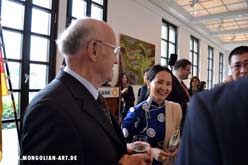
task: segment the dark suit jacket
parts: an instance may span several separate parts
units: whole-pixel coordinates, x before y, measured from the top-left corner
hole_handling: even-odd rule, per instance
[[[61,71],[59,75],[45,88],[35,97],[27,108],[24,115],[23,120],[21,138],[21,155],[68,155],[66,156],[77,155],[77,161],[23,161],[23,165],[30,164],[61,164],[100,165],[116,165],[118,161],[126,151],[126,145],[121,131],[117,123],[113,120],[113,127],[104,115],[100,105],[80,82],[68,74],[63,71]]]
[[[141,87],[141,89],[140,87],[138,91],[137,104],[138,104],[142,102],[148,98],[149,94],[147,87],[146,83],[145,85],[144,83]]]
[[[231,83],[219,86],[210,91],[204,92],[194,95],[190,103],[185,123],[182,141],[177,158],[177,165],[242,165],[247,164],[248,142],[248,100],[247,102],[248,94],[248,78],[244,78],[243,80],[238,80]]]
[[[181,84],[175,76],[173,74],[172,79],[172,90],[170,94],[167,98],[167,100],[179,103],[181,105],[183,117],[182,120],[182,124],[183,124],[186,113],[187,108],[187,104],[189,101],[189,99],[185,91],[181,85]]]

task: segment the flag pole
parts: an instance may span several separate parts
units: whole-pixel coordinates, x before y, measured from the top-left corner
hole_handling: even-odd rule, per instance
[[[20,145],[20,132],[17,116],[16,107],[14,97],[12,90],[12,84],[11,82],[9,69],[8,64],[6,60],[7,59],[6,57],[6,53],[4,41],[3,36],[2,30],[1,17],[0,18],[0,36],[1,40],[0,41],[1,47],[3,51],[3,64],[5,64],[6,71],[8,83],[10,95],[11,97],[12,104],[14,116],[14,118],[16,126],[17,133],[19,145]]]

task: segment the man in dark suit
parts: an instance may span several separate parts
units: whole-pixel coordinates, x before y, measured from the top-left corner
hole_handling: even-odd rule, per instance
[[[242,165],[247,164],[248,132],[248,103],[247,99],[248,95],[248,78],[244,78],[239,80],[219,86],[210,91],[203,92],[198,95],[193,97],[190,103],[184,127],[182,141],[179,148],[179,152],[177,156],[177,165]]]
[[[152,159],[150,151],[150,147],[146,143],[148,152],[141,154],[132,154],[133,144],[126,145],[121,131],[119,126],[110,113],[103,105],[97,89],[102,83],[112,80],[114,64],[117,64],[117,56],[121,48],[116,46],[115,34],[110,26],[104,22],[89,18],[86,18],[77,20],[65,30],[57,42],[59,49],[65,58],[66,66],[48,86],[39,92],[27,108],[22,119],[21,148],[21,161],[23,165],[32,164],[67,164],[90,165],[106,165],[127,164],[151,164]]]
[[[174,70],[174,75],[172,81],[172,90],[170,94],[167,99],[178,103],[181,105],[183,116],[181,124],[183,125],[186,112],[188,104],[190,97],[188,90],[188,89],[184,83],[183,80],[186,80],[191,72],[191,65],[192,65],[190,61],[186,59],[180,59],[175,63]]]
[[[148,78],[149,68],[145,70],[144,73],[144,78],[143,76],[144,81],[143,85],[138,89],[137,104],[141,103],[142,102],[147,99],[149,94],[149,90],[147,88],[147,83],[148,79],[147,81]]]

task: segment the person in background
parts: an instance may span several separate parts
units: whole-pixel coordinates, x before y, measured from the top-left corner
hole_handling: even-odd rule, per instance
[[[111,87],[111,86],[107,81],[105,82],[100,86],[105,87]]]
[[[169,101],[166,101],[167,96],[169,95],[172,89],[172,75],[171,71],[167,68],[160,65],[154,65],[149,71],[148,80],[147,84],[149,91],[149,97],[144,101],[136,105],[130,109],[126,117],[123,122],[122,130],[125,137],[128,142],[131,142],[134,135],[144,135],[148,137],[148,141],[152,148],[152,153],[154,158],[153,165],[160,165],[163,163],[173,164],[174,158],[176,155],[178,146],[174,146],[173,149],[168,147],[169,140],[171,137],[174,131],[180,132],[179,128],[181,123],[182,114],[180,104]]]
[[[134,144],[126,144],[119,125],[110,113],[109,110],[104,107],[101,94],[99,95],[98,89],[104,82],[112,80],[114,65],[118,62],[117,57],[121,48],[116,46],[116,40],[115,35],[111,27],[105,22],[89,18],[83,18],[74,21],[62,34],[57,42],[59,50],[63,54],[66,63],[66,67],[60,71],[56,78],[37,94],[28,106],[24,113],[22,120],[20,156],[22,165],[42,165],[57,164],[62,165],[66,164],[81,165],[97,165],[101,164],[108,165],[124,164],[141,165],[146,165],[151,164],[152,159],[151,150],[148,143],[146,143],[147,152],[142,154],[132,154],[133,150]],[[50,157],[55,156],[56,160],[25,160],[25,157],[32,156],[41,157]],[[67,160],[58,160],[59,156],[66,157]]]
[[[229,64],[231,69],[232,79],[235,80],[236,80],[243,77],[247,77],[248,75],[248,46],[239,46],[232,50],[229,56]]]
[[[148,75],[149,69],[146,69],[144,72],[144,78],[143,76],[144,81],[143,86],[142,84],[141,89],[140,87],[138,91],[137,104],[138,104],[142,102],[147,99],[147,98],[149,94],[149,90],[147,88]]]
[[[179,103],[181,106],[183,114],[182,125],[183,126],[184,119],[185,117],[188,104],[190,97],[187,86],[184,84],[183,80],[186,80],[191,72],[191,67],[192,65],[190,61],[186,59],[180,59],[175,63],[174,70],[174,75],[172,81],[172,90],[169,96],[168,95],[168,100]]]
[[[224,83],[232,82],[233,80],[232,75],[228,75],[223,82]]]
[[[199,86],[200,88],[200,81],[198,77],[196,76],[195,76],[191,78],[190,82],[189,93],[191,97],[192,95],[199,92],[200,90]]]
[[[119,87],[120,87],[122,100],[121,103],[121,107],[122,119],[124,119],[130,107],[134,106],[135,97],[134,94],[133,89],[131,85],[129,85],[129,81],[128,76],[126,73],[122,73],[124,74],[121,74],[120,78],[116,86]]]
[[[242,78],[242,79],[221,85],[209,91],[201,92],[191,99],[185,123],[184,127],[182,140],[179,147],[179,152],[177,156],[176,165],[242,165],[247,164],[248,132],[248,113],[247,109],[248,105],[247,99],[248,95],[248,78]]]
[[[200,81],[199,89],[200,91],[204,91],[206,88],[206,81]]]

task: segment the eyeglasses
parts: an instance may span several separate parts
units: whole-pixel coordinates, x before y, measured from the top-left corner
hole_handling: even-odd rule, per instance
[[[242,63],[237,63],[231,66],[231,70],[232,69],[235,71],[239,71],[241,68],[242,67],[246,69],[248,69],[248,60],[246,61],[245,61]]]
[[[115,55],[119,55],[121,52],[121,47],[118,47],[107,42],[102,41],[100,40],[96,40],[96,42],[103,44],[110,47],[114,49],[114,53]]]

